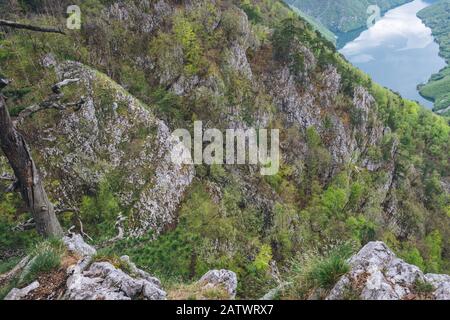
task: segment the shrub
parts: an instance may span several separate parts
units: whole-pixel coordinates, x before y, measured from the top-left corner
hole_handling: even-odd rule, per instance
[[[123,271],[128,274],[132,275],[132,270],[129,264],[121,259],[118,255],[113,253],[111,254],[106,251],[98,251],[97,254],[92,257],[92,262],[108,262],[112,264],[115,267]]]
[[[435,230],[426,237],[425,241],[427,249],[426,262],[426,271],[432,273],[439,273],[441,269],[442,263],[442,237],[439,231]]]
[[[430,283],[428,283],[417,279],[414,284],[414,288],[415,292],[424,294],[428,294],[433,292],[437,289]]]
[[[425,270],[426,268],[425,262],[418,249],[412,246],[408,246],[408,247],[401,251],[399,255],[408,263],[414,265],[418,267],[422,270]]]
[[[61,265],[61,261],[62,257],[65,253],[65,246],[60,240],[56,239],[51,239],[38,243],[31,251],[31,256],[33,257],[29,264],[23,272],[18,283],[22,284],[26,284],[34,280],[40,275],[44,273],[48,273],[59,268]]]
[[[257,271],[267,271],[269,268],[270,261],[272,260],[272,251],[270,246],[268,245],[262,245],[260,251],[256,257],[254,263],[253,261],[253,265]]]
[[[177,17],[174,22],[173,32],[174,32],[176,40],[182,45],[183,49],[185,64],[185,72],[189,75],[196,74],[199,70],[201,63],[201,54],[202,50],[200,41],[199,41],[195,32],[193,24],[186,19],[182,17]]]
[[[318,287],[325,289],[330,289],[334,286],[341,276],[349,271],[349,267],[344,257],[338,254],[333,254],[329,257],[319,261],[310,272],[309,276]]]
[[[94,237],[102,237],[107,238],[115,234],[114,225],[120,210],[118,201],[112,191],[109,183],[105,180],[100,182],[97,192],[94,196],[83,196],[80,211],[81,218],[86,227],[87,233]]]
[[[281,293],[281,298],[298,299],[307,299],[315,293],[325,293],[318,289],[329,290],[334,286],[341,276],[349,271],[349,267],[346,261],[354,251],[354,245],[351,243],[346,243],[337,246],[328,251],[328,253],[321,254],[311,250],[303,253],[291,261],[290,271],[287,275],[289,285]]]

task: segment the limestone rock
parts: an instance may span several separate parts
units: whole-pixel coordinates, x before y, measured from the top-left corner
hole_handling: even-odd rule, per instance
[[[231,271],[222,269],[223,270],[211,270],[204,274],[198,282],[204,284],[204,287],[208,288],[212,288],[222,286],[226,289],[231,299],[234,299],[236,295],[237,283],[237,277],[235,273]]]
[[[84,242],[82,236],[78,234],[75,234],[71,236],[64,236],[63,241],[67,247],[67,249],[71,252],[76,254],[81,257],[90,256],[92,256],[96,254],[96,249],[93,247]]]
[[[151,282],[149,280],[138,277],[135,278],[118,269],[108,262],[94,262],[87,270],[82,272],[77,268],[69,268],[68,271],[71,275],[67,281],[67,289],[65,294],[65,298],[71,300],[126,300],[143,298],[149,300],[162,300],[166,298],[166,294],[158,284],[160,280]]]
[[[426,281],[432,285],[436,288],[434,295],[437,300],[450,300],[450,276],[448,275],[432,274],[426,274],[425,277]]]
[[[13,288],[7,295],[4,299],[5,300],[21,300],[25,298],[28,294],[39,287],[40,285],[38,281],[35,281],[26,287],[21,289]]]
[[[341,278],[326,298],[328,300],[337,300],[348,299],[349,295],[364,300],[391,300],[414,299],[421,299],[423,293],[418,291],[418,283],[431,284],[435,290],[430,292],[431,298],[438,299],[449,299],[449,283],[450,277],[445,275],[424,275],[418,267],[407,263],[396,257],[394,253],[382,242],[370,242],[348,261],[351,269],[348,273]]]
[[[40,155],[43,180],[61,182],[48,188],[48,192],[64,207],[71,207],[73,203],[79,203],[83,190],[95,191],[100,183],[109,177],[114,176],[120,186],[115,195],[122,206],[130,209],[134,223],[133,230],[126,229],[125,233],[139,236],[152,229],[157,234],[176,219],[175,212],[194,175],[193,166],[174,164],[171,160],[171,151],[177,141],[171,138],[171,131],[164,122],[156,118],[149,108],[133,97],[116,83],[106,76],[79,63],[70,61],[56,65],[55,71],[59,81],[67,79],[79,79],[81,80],[66,87],[80,92],[77,97],[83,96],[83,103],[79,110],[68,109],[60,111],[53,120],[47,120],[45,126],[36,126],[31,118],[23,122],[23,129],[34,134],[28,138],[31,148],[38,151]],[[51,112],[43,111],[39,114],[44,118],[53,117]],[[43,141],[52,141],[44,147],[39,146]]]

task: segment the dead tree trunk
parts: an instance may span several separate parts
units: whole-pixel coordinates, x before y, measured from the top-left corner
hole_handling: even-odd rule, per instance
[[[9,27],[17,29],[23,29],[33,31],[48,33],[56,33],[60,34],[65,35],[64,31],[61,30],[56,28],[39,26],[27,24],[17,23],[17,22],[0,19],[0,26],[5,27]]]
[[[24,138],[16,129],[10,117],[4,97],[0,94],[0,146],[7,158],[14,172],[17,179],[17,186],[20,190],[23,199],[33,216],[38,233],[47,237],[54,236],[58,237],[63,234],[62,229],[56,217],[53,204],[49,200],[42,183],[39,173],[33,160],[29,149]],[[7,81],[0,79],[0,90],[7,85]]]

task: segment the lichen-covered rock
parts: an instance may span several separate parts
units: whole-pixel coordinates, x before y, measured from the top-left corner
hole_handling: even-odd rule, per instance
[[[136,265],[132,262],[131,261],[129,257],[125,255],[120,258],[123,262],[127,263],[129,267],[133,274],[135,274],[140,277],[152,283],[157,287],[161,287],[161,283],[159,279],[150,275],[150,274],[136,267]]]
[[[65,298],[71,300],[128,300],[133,299],[162,300],[166,298],[166,294],[159,285],[159,281],[150,281],[138,276],[135,278],[118,269],[108,262],[94,262],[87,270],[82,272],[77,268],[72,267],[68,269],[70,276],[67,281],[67,289],[65,294]]]
[[[25,298],[28,294],[39,287],[40,285],[38,281],[34,281],[34,282],[27,286],[21,289],[15,288],[12,289],[7,295],[4,299],[5,300],[21,300]]]
[[[431,298],[438,299],[448,299],[449,295],[449,281],[450,277],[445,275],[424,275],[418,267],[407,263],[396,257],[394,253],[382,242],[370,242],[348,261],[351,269],[348,273],[341,278],[326,298],[328,300],[337,300],[346,299],[351,295],[352,297],[356,296],[363,300],[390,300],[413,299],[420,299],[425,292],[420,292],[420,284],[431,284],[434,291],[429,293]]]
[[[436,290],[434,291],[434,295],[437,300],[450,300],[450,276],[448,275],[436,274],[426,274],[425,277],[426,281],[432,285]]]
[[[237,43],[234,43],[229,50],[227,60],[228,65],[234,70],[242,74],[248,79],[252,79],[252,71],[248,62],[246,54],[246,48],[241,45]]]
[[[123,88],[104,75],[76,62],[66,62],[55,67],[59,80],[70,79],[80,79],[78,83],[73,83],[62,89],[67,100],[78,100],[83,96],[83,103],[79,109],[68,108],[57,112],[43,111],[39,114],[45,124],[39,125],[29,118],[23,125],[27,132],[34,132],[28,138],[31,148],[39,152],[38,161],[49,191],[62,206],[73,207],[87,191],[95,191],[100,182],[107,180],[115,185],[116,195],[122,206],[129,208],[132,216],[128,221],[132,221],[132,227],[127,228],[128,234],[141,235],[152,229],[156,235],[168,225],[174,222],[176,210],[187,187],[193,179],[194,171],[192,166],[174,164],[171,160],[171,151],[176,142],[166,124],[155,117],[149,108],[126,92]]]
[[[231,271],[222,269],[223,270],[212,270],[208,271],[205,275],[204,274],[198,282],[203,285],[206,289],[219,287],[221,286],[226,289],[229,295],[230,299],[234,299],[236,295],[237,283],[237,277],[235,273]]]
[[[84,241],[81,235],[77,234],[72,234],[74,235],[63,237],[63,241],[69,251],[81,257],[90,256],[92,256],[96,254],[96,249],[85,242]]]
[[[172,13],[173,7],[163,0],[157,1],[142,1],[130,2],[118,1],[114,3],[108,8],[102,12],[105,20],[111,21],[118,20],[116,21],[127,22],[123,24],[131,29],[136,30],[136,29],[143,33],[149,33],[155,30],[160,25],[164,18]]]

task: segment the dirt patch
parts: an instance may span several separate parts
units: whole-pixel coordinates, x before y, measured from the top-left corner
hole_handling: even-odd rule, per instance
[[[36,280],[39,282],[40,286],[36,289],[31,292],[27,295],[26,300],[56,300],[61,298],[65,292],[66,284],[68,276],[66,271],[69,266],[76,264],[78,260],[72,256],[65,256],[62,260],[61,266],[59,269],[52,272],[40,275]]]

